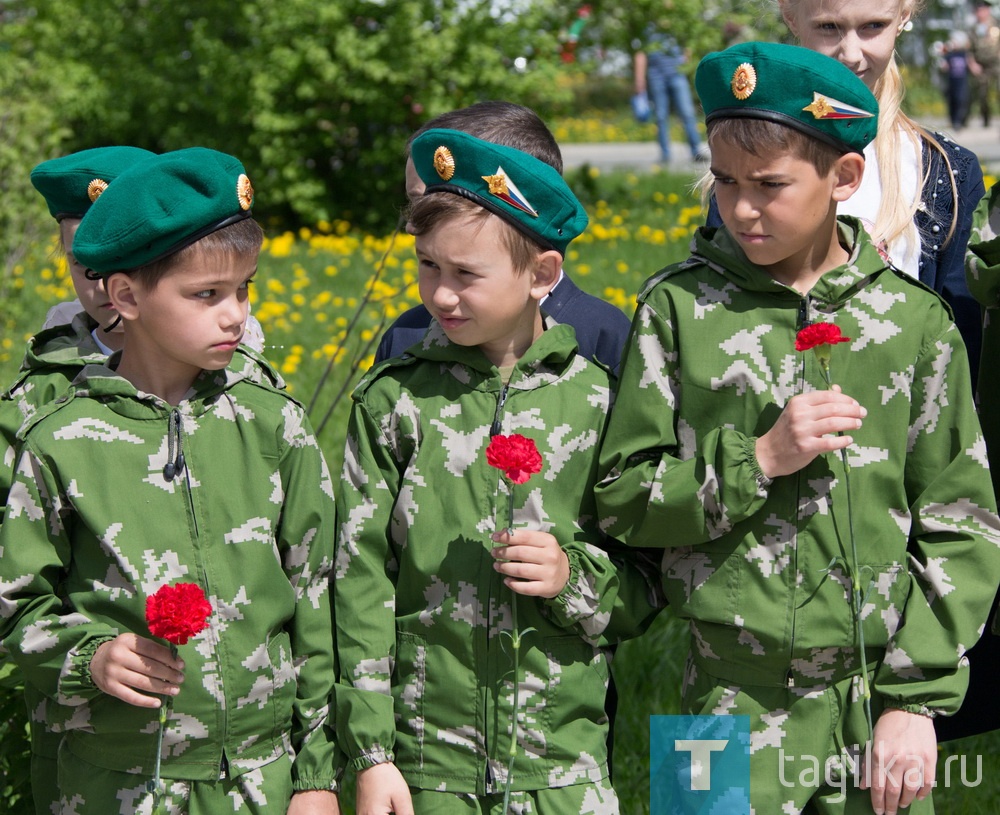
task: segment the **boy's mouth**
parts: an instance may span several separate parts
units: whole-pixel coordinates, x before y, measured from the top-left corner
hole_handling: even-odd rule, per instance
[[[442,315],[438,314],[437,319],[443,329],[447,330],[457,328],[465,324],[468,320],[466,318]]]

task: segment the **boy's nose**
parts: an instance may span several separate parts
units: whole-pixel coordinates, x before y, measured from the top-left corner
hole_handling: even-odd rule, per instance
[[[221,316],[221,321],[222,325],[228,328],[244,324],[246,320],[248,312],[248,301],[235,296],[226,299]]]
[[[754,220],[758,214],[758,210],[752,199],[749,196],[743,195],[737,198],[734,207],[734,214],[736,218],[742,221]]]
[[[441,308],[450,308],[457,304],[459,299],[456,292],[449,285],[437,285],[434,290],[432,299],[435,305]]]

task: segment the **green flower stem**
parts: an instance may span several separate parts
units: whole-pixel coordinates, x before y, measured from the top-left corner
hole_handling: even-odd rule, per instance
[[[861,666],[861,681],[869,744],[873,739],[873,721],[871,709],[871,692],[862,617],[864,607],[870,587],[863,591],[860,584],[860,573],[856,541],[854,530],[850,482],[850,467],[846,447],[840,450],[844,470],[844,474],[848,520],[848,533],[850,541],[850,563],[848,567],[851,596],[851,608],[854,619]],[[832,384],[829,366],[829,346],[817,346],[816,353],[822,374],[828,389],[832,389]],[[825,355],[818,352],[821,347],[826,349]]]
[[[511,637],[513,669],[513,707],[511,739],[508,754],[508,762],[504,793],[503,810],[504,815],[508,814],[513,778],[513,773],[517,747],[517,721],[519,706],[519,653],[521,641],[521,633],[518,626],[518,614],[517,593],[512,591],[511,603],[512,623],[512,633]],[[507,529],[508,535],[513,535],[513,484],[505,479],[508,487],[508,518]]]
[[[164,695],[158,710],[158,718],[159,722],[153,779],[147,783],[147,790],[153,795],[153,815],[158,815],[165,812],[160,773],[161,769],[162,748],[164,733],[172,698]],[[171,656],[178,657],[176,645],[170,644]]]

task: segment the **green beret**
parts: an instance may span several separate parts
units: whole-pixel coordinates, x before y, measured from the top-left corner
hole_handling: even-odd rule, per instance
[[[705,56],[698,65],[695,81],[707,123],[724,118],[756,118],[784,124],[834,147],[844,153],[860,153],[875,138],[879,111],[876,99],[860,79],[849,69],[832,58],[799,46],[761,42],[745,42]]]
[[[415,169],[426,186],[425,193],[450,192],[471,200],[502,218],[533,240],[564,255],[567,245],[586,228],[588,218],[582,206],[557,170],[544,162],[519,150],[485,141],[460,131],[445,129],[430,129],[418,136],[411,144],[411,156]]]
[[[51,215],[58,220],[66,218],[82,218],[97,198],[118,175],[131,166],[154,156],[152,152],[140,148],[128,146],[110,146],[85,150],[38,164],[30,174],[31,183],[45,199]]]
[[[253,200],[253,189],[240,161],[229,155],[202,147],[194,147],[162,154],[124,171],[91,208],[80,224],[73,243],[73,253],[81,264],[101,275],[132,269],[161,259],[234,222],[250,217]]]

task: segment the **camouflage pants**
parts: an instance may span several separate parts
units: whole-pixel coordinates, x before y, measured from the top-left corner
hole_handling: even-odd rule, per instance
[[[516,815],[619,815],[618,799],[609,781],[524,792],[511,792],[510,811]],[[465,794],[411,789],[414,811],[422,815],[503,815],[503,794],[480,796]]]
[[[216,782],[165,780],[164,811],[169,815],[217,815],[221,813],[238,813],[244,815],[269,815],[286,812],[292,792],[291,761],[286,755],[270,763],[233,779],[222,779]],[[146,788],[148,777],[99,768],[84,761],[64,748],[59,751],[59,785],[62,795],[57,815],[152,815],[153,798]]]
[[[56,759],[47,755],[43,755],[33,751],[31,755],[31,787],[36,815],[59,815],[59,792],[57,782],[58,763]],[[48,734],[58,735],[61,740],[61,734]]]
[[[868,739],[863,705],[854,692],[855,680],[850,678],[820,688],[794,689],[725,684],[689,662],[681,711],[693,715],[746,715],[750,717],[751,807],[756,815],[815,813],[826,815],[872,815],[871,791],[859,789],[844,754],[857,755],[857,745],[864,746]],[[910,815],[933,815],[932,795],[923,801],[914,801],[906,811]],[[882,707],[872,699],[872,714],[876,720]]]

